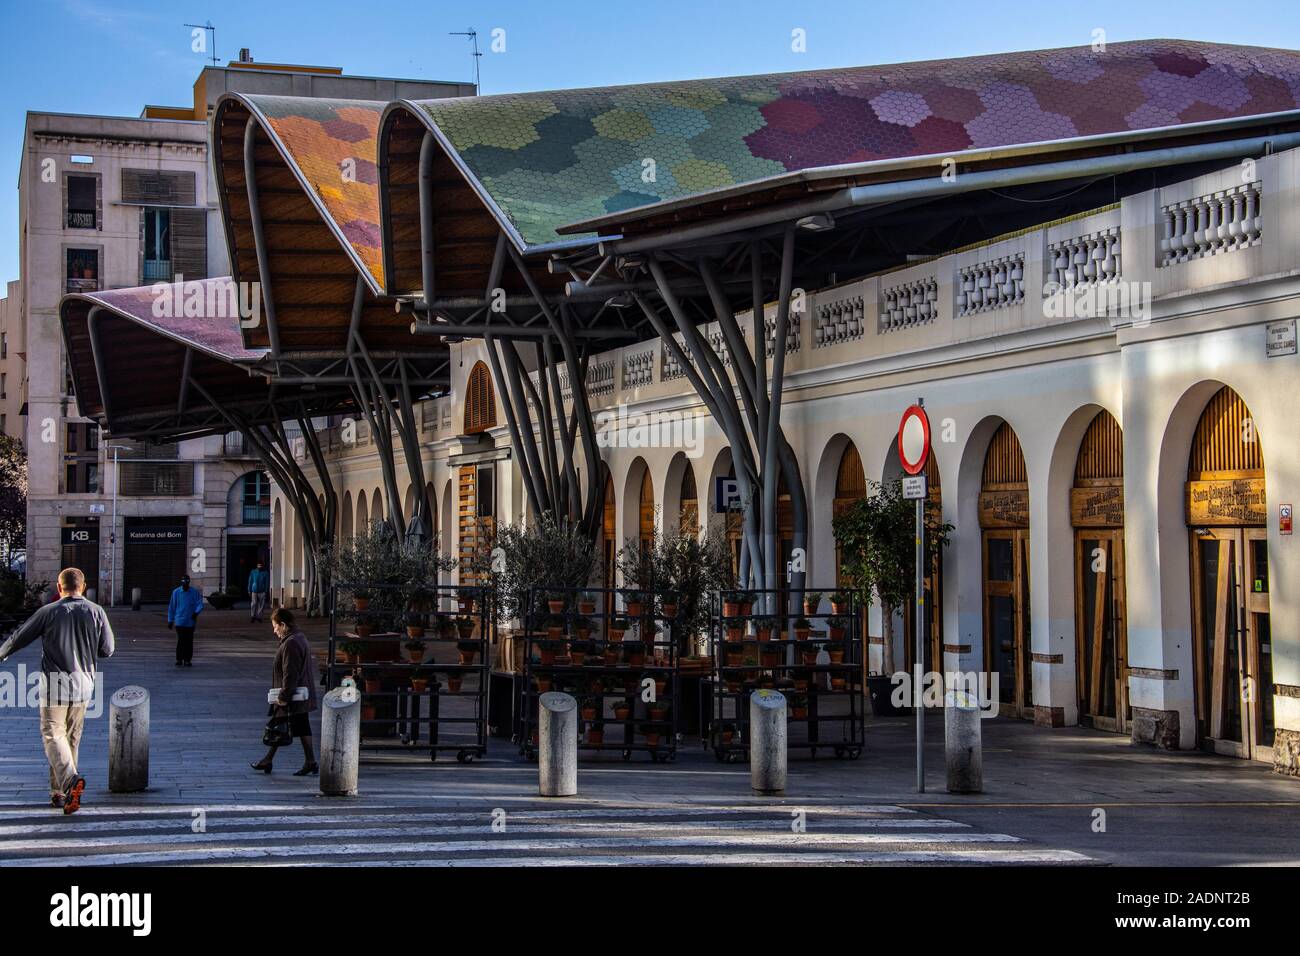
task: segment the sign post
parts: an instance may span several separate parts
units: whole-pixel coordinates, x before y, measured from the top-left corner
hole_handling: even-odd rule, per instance
[[[915,547],[915,604],[914,608],[915,642],[913,676],[913,701],[915,714],[916,760],[916,785],[918,793],[925,793],[923,685],[925,633],[924,596],[924,548],[926,481],[924,473],[930,450],[930,426],[923,405],[923,399],[918,398],[917,403],[906,410],[900,423],[898,438],[898,452],[901,465],[907,476],[903,480],[904,499],[916,499]]]

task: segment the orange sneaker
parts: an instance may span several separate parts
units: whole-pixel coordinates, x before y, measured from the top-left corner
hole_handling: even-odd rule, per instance
[[[63,809],[64,815],[71,815],[79,810],[81,798],[85,788],[85,781],[83,777],[77,776],[64,794]]]

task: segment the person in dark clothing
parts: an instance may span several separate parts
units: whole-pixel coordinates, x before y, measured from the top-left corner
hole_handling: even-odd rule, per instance
[[[0,646],[0,662],[40,638],[42,647],[40,695],[40,728],[49,765],[51,805],[70,815],[79,809],[86,782],[77,769],[79,749],[88,704],[92,701],[95,689],[97,659],[112,657],[115,648],[114,635],[104,609],[83,597],[85,577],[78,568],[62,569],[58,578],[59,601],[41,607]]]
[[[197,589],[191,587],[191,579],[186,575],[181,578],[180,586],[173,590],[169,603],[167,625],[170,630],[174,627],[177,635],[176,656],[176,666],[192,666],[193,640],[198,617],[203,611],[203,596]]]
[[[309,713],[317,709],[316,681],[313,664],[314,658],[306,637],[294,623],[293,614],[286,608],[277,608],[270,618],[279,643],[273,665],[272,686],[279,691],[276,701],[270,705],[268,716],[289,713],[291,736],[298,738],[303,747],[305,763],[294,775],[305,776],[318,773],[318,765],[314,754]],[[252,768],[268,774],[272,772],[272,762],[278,748],[273,746],[262,760],[249,764]]]

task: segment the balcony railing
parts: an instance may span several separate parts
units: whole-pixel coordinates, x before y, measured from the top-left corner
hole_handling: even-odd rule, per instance
[[[66,281],[66,292],[71,293],[80,293],[97,291],[99,287],[99,282],[97,278],[80,278],[68,277]]]
[[[242,521],[244,525],[270,525],[270,504],[252,504],[244,503],[242,514]]]
[[[97,226],[97,218],[95,210],[85,211],[68,209],[67,213],[66,228],[73,229],[95,229]]]
[[[143,263],[143,282],[148,283],[160,281],[172,281],[173,277],[171,260],[151,260],[145,259]]]

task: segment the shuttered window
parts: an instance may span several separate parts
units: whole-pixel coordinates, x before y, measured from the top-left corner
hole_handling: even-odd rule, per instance
[[[128,204],[193,207],[196,203],[196,175],[191,171],[171,171],[124,168],[121,172],[121,201]]]
[[[170,212],[170,248],[172,268],[175,274],[183,275],[187,279],[207,278],[206,210],[199,208],[173,208]]]
[[[466,390],[464,434],[475,434],[497,425],[494,392],[489,372],[485,364],[479,361],[470,372]]]

